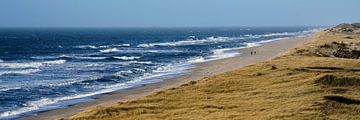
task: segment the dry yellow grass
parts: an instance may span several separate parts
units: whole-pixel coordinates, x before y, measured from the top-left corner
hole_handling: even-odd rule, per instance
[[[221,119],[360,119],[360,59],[340,58],[332,56],[324,57],[322,55],[320,46],[334,42],[353,43],[359,45],[360,41],[360,34],[345,34],[326,31],[315,34],[313,39],[303,45],[289,51],[283,55],[272,59],[272,60],[247,66],[238,70],[233,71],[196,81],[189,82],[178,87],[154,93],[141,98],[118,103],[114,104],[109,107],[97,107],[87,110],[69,118],[74,120],[97,119],[106,120],[129,119],[135,120],[156,119],[181,119],[185,120],[194,119],[212,119],[216,120]]]

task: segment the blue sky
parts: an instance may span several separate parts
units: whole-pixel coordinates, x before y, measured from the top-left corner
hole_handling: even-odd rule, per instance
[[[360,0],[0,0],[0,27],[197,27],[246,26],[310,26],[314,25],[325,26],[346,22],[360,22]]]

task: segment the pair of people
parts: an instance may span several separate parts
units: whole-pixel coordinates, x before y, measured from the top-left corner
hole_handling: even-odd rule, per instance
[[[251,51],[251,55],[256,54],[256,51]]]

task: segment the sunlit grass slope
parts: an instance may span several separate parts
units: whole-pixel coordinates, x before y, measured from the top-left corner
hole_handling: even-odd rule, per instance
[[[70,118],[75,120],[90,119],[113,120],[122,119],[135,119],[139,120],[152,119],[182,119],[186,120],[193,119],[212,119],[216,120],[221,119],[360,119],[360,62],[359,58],[360,42],[360,34],[355,32],[360,28],[355,24],[347,26],[340,26],[320,32],[315,34],[312,39],[302,45],[290,50],[286,53],[271,60],[247,66],[240,69],[211,77],[189,82],[178,87],[165,90],[158,92],[136,99],[117,103],[107,107],[94,107],[78,114]]]

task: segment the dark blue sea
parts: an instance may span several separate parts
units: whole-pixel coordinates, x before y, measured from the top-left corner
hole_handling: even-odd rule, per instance
[[[148,84],[157,82],[189,72],[194,63],[204,62],[214,60],[237,56],[243,54],[233,50],[236,49],[260,45],[271,41],[278,40],[289,37],[304,37],[320,29],[316,27],[241,27],[237,28],[123,28],[119,29],[111,28],[52,28],[18,28],[0,29],[0,119],[14,119],[25,116],[35,114],[42,111],[65,107],[74,104],[92,99],[94,96],[119,90],[123,90],[141,86]]]

